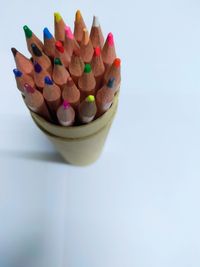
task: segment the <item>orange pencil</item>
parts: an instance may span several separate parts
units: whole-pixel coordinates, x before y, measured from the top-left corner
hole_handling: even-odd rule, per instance
[[[81,93],[81,100],[82,100],[89,95],[94,95],[95,91],[96,82],[93,74],[92,69],[90,64],[86,64],[85,66],[83,75],[79,78],[78,83],[79,88]]]
[[[40,64],[42,68],[46,70],[50,73],[52,72],[52,68],[51,61],[48,56],[45,55],[36,44],[32,43],[31,46],[32,50],[32,54],[34,61],[35,61]]]
[[[67,70],[64,66],[59,58],[55,58],[54,63],[53,73],[52,75],[54,82],[58,85],[62,87],[65,83],[66,84],[68,77],[69,79],[69,74]]]
[[[107,85],[105,85],[99,90],[98,91],[96,95],[96,101],[98,109],[98,116],[102,115],[104,113],[109,109],[112,104],[114,97],[114,84],[115,80],[116,79],[112,78],[108,81]]]
[[[32,77],[29,75],[23,73],[18,69],[14,69],[13,72],[15,76],[17,87],[21,92],[24,96],[24,84],[28,83],[29,84],[31,85],[29,86],[35,87],[35,84]]]
[[[33,65],[30,59],[29,59],[22,54],[15,48],[11,48],[11,50],[13,54],[16,65],[17,68],[25,74],[27,74],[33,76],[33,72],[34,70]]]
[[[46,102],[48,107],[51,112],[52,116],[53,117],[55,121],[57,121],[57,117],[56,114],[57,110],[61,103],[61,92],[60,87],[55,84],[47,75],[45,78],[45,85],[43,91],[43,96]]]
[[[94,53],[91,64],[95,79],[96,79],[96,92],[100,87],[101,89],[103,77],[105,71],[105,67],[102,59],[101,53],[101,49],[98,47],[97,46],[94,50]]]
[[[74,51],[72,57],[71,56],[71,61],[69,65],[69,71],[72,77],[72,78],[76,84],[77,84],[79,77],[81,77],[82,74],[84,70],[84,63],[81,57],[80,58],[80,53],[78,51]]]
[[[83,34],[83,30],[86,26],[81,13],[80,10],[77,10],[75,18],[74,29],[74,36],[76,40],[80,43],[82,40]]]
[[[44,85],[44,78],[47,76],[49,76],[49,72],[46,71],[48,70],[43,69],[39,63],[35,62],[34,65],[34,79],[35,83],[38,88],[38,89],[42,91],[44,87],[45,83]]]
[[[26,25],[23,27],[26,39],[28,49],[30,53],[32,53],[31,44],[33,43],[37,44],[38,47],[43,50],[44,48],[44,46],[40,39],[33,33],[27,25]]]
[[[55,12],[54,15],[54,23],[55,35],[55,39],[57,40],[64,41],[65,39],[65,26],[66,26],[64,21],[59,12]]]
[[[86,28],[84,28],[83,31],[83,36],[80,46],[80,53],[82,58],[85,63],[90,63],[92,59],[93,53],[93,46],[89,36],[89,34]]]
[[[97,107],[95,101],[95,97],[92,95],[88,95],[84,101],[79,105],[79,117],[82,123],[88,123],[92,121],[94,119],[97,112]]]
[[[98,18],[95,15],[93,18],[93,23],[90,34],[90,38],[92,42],[94,48],[97,47],[103,48],[104,43],[104,39],[100,25]]]
[[[25,84],[24,86],[24,90],[25,96],[24,100],[29,109],[34,112],[38,114],[44,118],[49,121],[51,121],[51,117],[47,107],[45,103],[43,95],[37,90],[29,85],[30,84]]]
[[[49,32],[48,28],[44,28],[43,32],[44,40],[44,50],[45,54],[51,58],[54,58],[55,56],[55,39],[51,33]]]
[[[62,95],[62,97],[63,99],[68,101],[71,106],[72,106],[75,110],[80,101],[80,91],[79,91],[71,77],[69,77],[67,82],[66,85],[63,86]]]
[[[56,41],[55,46],[55,56],[56,58],[60,58],[61,61],[65,67],[68,67],[71,59],[70,59],[69,55],[65,49],[62,42],[60,41]]]
[[[115,86],[114,84],[115,91],[116,93],[119,89],[119,88],[121,81],[121,60],[118,58],[116,58],[111,66],[105,74],[104,79],[106,83],[113,77],[114,79],[115,77]]]
[[[57,116],[59,123],[63,126],[69,126],[73,125],[73,124],[75,120],[75,112],[74,110],[66,100],[64,100],[62,105],[58,108],[57,112]]]
[[[105,63],[106,67],[109,67],[113,62],[116,57],[116,53],[115,48],[113,34],[111,33],[109,33],[106,40],[105,44],[103,48],[102,53],[103,62]]]

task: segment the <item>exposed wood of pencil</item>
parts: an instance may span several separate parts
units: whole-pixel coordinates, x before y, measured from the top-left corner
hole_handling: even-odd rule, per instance
[[[54,23],[55,39],[57,40],[64,41],[65,37],[65,28],[66,26],[64,21],[60,14],[57,12],[55,13],[54,14]]]
[[[31,44],[32,51],[31,55],[32,53],[33,60],[40,64],[42,68],[46,70],[50,73],[52,72],[52,66],[51,61],[48,56],[44,54],[42,50],[35,44],[33,44],[35,43]]]
[[[51,34],[51,37],[47,38],[44,37],[44,51],[46,55],[53,59],[55,56],[55,39]]]
[[[86,28],[83,31],[83,36],[80,46],[80,53],[82,58],[85,63],[90,63],[92,59],[93,53],[93,46],[89,36],[89,34]]]
[[[18,90],[19,89],[23,96],[24,94],[24,84],[26,84],[26,83],[30,85],[31,87],[35,87],[35,84],[33,79],[30,75],[24,74],[23,73],[21,77],[15,77],[17,86]]]
[[[74,24],[74,36],[76,40],[80,43],[82,39],[83,35],[83,30],[86,26],[80,11],[79,10],[76,12],[76,16]]]
[[[69,73],[60,60],[57,58],[56,60],[55,58],[53,72],[52,76],[55,83],[60,86],[62,87],[67,81],[67,80],[69,77],[70,76]]]
[[[100,25],[97,17],[95,16],[94,15],[93,22],[93,23],[90,34],[90,38],[92,42],[94,49],[95,47],[99,47],[103,48],[104,43],[104,39]]]
[[[96,91],[100,88],[101,88],[103,80],[104,73],[105,71],[105,67],[102,59],[100,47],[96,47],[94,50],[94,53],[91,64],[92,68],[96,81]]]
[[[28,49],[31,54],[32,52],[31,44],[33,43],[37,44],[38,47],[43,50],[44,48],[44,46],[41,40],[29,29],[27,25],[26,24],[23,28],[25,33],[25,36],[27,44]]]
[[[111,78],[115,78],[115,85],[114,87],[115,93],[119,90],[119,86],[121,82],[121,60],[118,58],[116,58],[113,63],[108,69],[105,74],[104,79],[105,83],[107,83]]]
[[[46,76],[50,76],[50,73],[46,70],[41,67],[38,63],[35,63],[34,68],[35,66],[34,76],[34,80],[36,85],[40,91],[42,91],[44,87],[45,83],[44,84],[44,79]]]
[[[88,71],[84,71],[82,75],[79,79],[78,82],[78,86],[80,90],[81,94],[81,101],[86,97],[89,95],[94,95],[95,93],[95,89],[96,83],[92,70]],[[85,70],[87,67],[86,65]],[[90,64],[85,64],[88,65]]]
[[[74,82],[71,77],[69,77],[67,82],[63,87],[62,93],[62,97],[63,99],[68,101],[71,106],[72,106],[75,110],[80,101],[80,92],[78,88],[76,86]]]
[[[114,97],[114,90],[112,88],[108,88],[107,85],[105,85],[99,90],[98,91],[96,95],[96,100],[98,111],[98,115],[96,116],[99,116],[106,112],[110,107],[112,104]]]
[[[109,33],[106,40],[105,44],[102,51],[102,55],[103,61],[106,66],[107,69],[113,62],[116,57],[116,54],[114,42],[112,33]]]
[[[65,49],[61,41],[57,41],[55,44],[55,56],[56,58],[60,58],[61,61],[65,67],[68,67],[71,59],[70,59],[69,55]]]
[[[43,91],[43,95],[46,102],[49,108],[53,114],[55,114],[57,110],[61,103],[61,91],[59,87],[54,83],[51,85],[45,84]]]
[[[78,51],[74,51],[73,55],[72,55],[70,64],[69,65],[69,71],[72,77],[72,78],[77,85],[78,82],[79,76],[80,78],[84,70],[84,63]]]
[[[78,110],[79,112],[79,117],[82,123],[88,123],[92,121],[94,119],[97,112],[97,107],[95,101],[94,96],[91,95],[86,98],[86,100],[85,98],[79,106]],[[93,98],[91,102],[90,99],[90,98]]]

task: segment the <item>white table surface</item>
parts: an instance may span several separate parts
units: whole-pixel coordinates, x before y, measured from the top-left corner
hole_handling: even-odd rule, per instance
[[[20,0],[16,1],[6,0],[0,10],[1,35],[4,39],[0,43],[1,58],[0,79],[1,83],[0,128],[0,259],[1,267],[14,266],[17,261],[29,262],[29,266],[70,267],[183,267],[189,266],[200,267],[200,218],[199,211],[200,193],[200,75],[200,4],[198,0],[136,1],[126,0],[119,2],[114,0],[97,2],[89,0],[81,1],[38,1],[37,5],[30,1]],[[115,37],[118,54],[122,59],[123,69],[120,103],[118,113],[111,130],[102,156],[95,164],[83,168],[66,165],[43,134],[34,125],[26,109],[16,88],[12,72],[15,65],[9,48],[14,46],[21,51],[26,51],[22,26],[27,23],[41,38],[43,25],[53,29],[53,11],[60,11],[67,22],[72,25],[74,12],[77,8],[81,9],[89,27],[93,14],[98,14],[105,33],[112,31]],[[8,261],[14,261],[14,265],[9,265]]]

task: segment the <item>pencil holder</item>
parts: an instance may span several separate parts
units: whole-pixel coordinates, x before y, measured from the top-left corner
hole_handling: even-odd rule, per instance
[[[97,160],[100,155],[110,128],[117,110],[118,102],[118,93],[114,99],[113,103],[109,110],[100,117],[92,122],[88,124],[79,126],[68,127],[58,126],[50,123],[43,119],[43,118],[32,112],[31,111],[31,115],[33,119],[36,124],[44,134],[48,137],[65,160],[69,164],[82,166],[91,164]]]

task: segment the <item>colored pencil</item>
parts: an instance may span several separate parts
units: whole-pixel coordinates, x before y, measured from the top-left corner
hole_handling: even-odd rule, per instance
[[[35,87],[35,84],[32,77],[29,75],[23,73],[18,69],[13,69],[13,72],[15,76],[17,87],[24,96],[24,84],[28,83],[29,84],[31,85],[29,86]]]
[[[55,58],[54,63],[53,73],[52,76],[54,81],[57,85],[62,86],[66,83],[69,76],[69,72],[67,70],[64,66],[59,58]]]
[[[68,67],[71,59],[70,59],[69,55],[65,49],[62,42],[60,41],[56,41],[55,46],[55,56],[56,58],[60,58],[61,61],[65,67]]]
[[[78,43],[79,41],[79,44],[82,40],[83,34],[83,29],[87,27],[86,26],[81,13],[80,10],[77,10],[75,18],[74,29],[74,36]]]
[[[47,26],[46,29],[45,27],[43,31],[44,45],[44,50],[45,54],[51,58],[54,58],[55,56],[55,39],[48,29]]]
[[[62,97],[63,99],[68,101],[71,106],[76,109],[76,108],[80,101],[80,91],[79,91],[71,77],[69,77],[67,82],[63,87],[62,93]]]
[[[64,41],[65,39],[65,26],[66,26],[64,21],[62,17],[59,12],[55,12],[54,15],[54,22],[55,38],[57,40]]]
[[[74,51],[71,58],[71,61],[69,65],[69,71],[71,75],[71,76],[76,84],[78,83],[78,80],[81,76],[84,70],[84,63],[80,55],[80,52],[78,51]]]
[[[62,105],[58,108],[57,112],[57,116],[59,123],[63,126],[69,126],[73,125],[73,124],[75,120],[75,112],[74,110],[69,103],[65,100],[64,100]]]
[[[89,36],[88,30],[85,27],[83,30],[83,35],[82,40],[80,44],[80,53],[82,58],[85,63],[90,63],[92,59],[93,53],[93,46]]]
[[[78,83],[79,88],[81,93],[81,100],[82,100],[89,95],[94,95],[95,93],[95,89],[96,83],[92,69],[90,64],[86,64],[84,70],[84,71],[81,77],[79,78]]]
[[[78,108],[79,113],[79,117],[82,123],[88,123],[92,121],[94,119],[97,112],[97,107],[95,101],[95,97],[92,95],[90,95],[86,97],[79,106],[79,110]]]
[[[35,89],[35,88],[30,86],[29,84],[25,84],[24,87],[24,92],[25,96],[24,100],[29,109],[34,112],[40,115],[49,121],[51,121],[51,117],[43,97],[42,93]]]
[[[107,68],[108,67],[113,63],[113,62],[116,57],[116,53],[115,48],[113,35],[114,34],[110,33],[108,35],[102,51],[102,55],[103,61]]]
[[[116,58],[111,66],[105,74],[104,79],[106,83],[110,80],[108,79],[115,78],[115,92],[117,92],[118,91],[121,80],[121,60],[118,58]]]
[[[39,63],[35,62],[34,65],[34,80],[36,85],[40,91],[42,91],[44,87],[45,83],[44,82],[44,78],[47,76],[49,76],[49,72],[45,69],[43,69]]]
[[[40,64],[42,68],[46,70],[50,73],[52,72],[52,66],[51,61],[48,56],[43,53],[42,51],[36,44],[32,43],[31,46],[32,50],[32,54],[33,60]]]
[[[95,79],[96,79],[96,91],[102,86],[103,76],[104,76],[105,68],[102,58],[101,54],[101,50],[100,47],[96,47],[94,50],[94,53],[91,64]]]
[[[27,74],[33,76],[33,72],[34,70],[33,65],[30,59],[29,59],[22,54],[15,48],[11,48],[11,50],[13,54],[17,69],[18,69],[24,73],[25,74]]]
[[[99,17],[94,16],[93,18],[93,22],[90,34],[90,38],[92,42],[94,49],[95,47],[99,47],[103,48],[104,43],[104,39],[100,25],[98,18]]]
[[[28,49],[31,54],[32,52],[31,44],[33,43],[37,44],[38,47],[43,50],[44,48],[44,46],[40,39],[35,35],[27,25],[26,24],[23,28],[25,35],[26,40]]]

